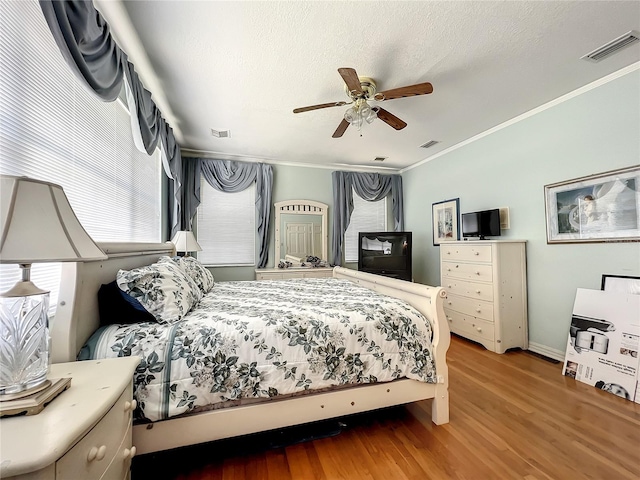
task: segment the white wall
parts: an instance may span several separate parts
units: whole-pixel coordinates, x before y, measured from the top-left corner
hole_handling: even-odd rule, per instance
[[[416,282],[440,285],[439,248],[432,246],[431,203],[459,197],[461,212],[503,207],[510,207],[511,229],[504,232],[506,238],[527,239],[529,314],[530,342],[564,353],[576,287],[599,289],[602,273],[640,275],[640,243],[616,243],[547,245],[543,185],[633,165],[640,164],[640,72],[636,70],[428,162],[403,173],[407,230],[414,232],[413,269]]]

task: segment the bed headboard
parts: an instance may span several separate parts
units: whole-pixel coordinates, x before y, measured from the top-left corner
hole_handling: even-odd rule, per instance
[[[94,331],[99,327],[98,292],[101,285],[115,280],[118,270],[135,268],[153,263],[162,255],[175,255],[174,245],[170,243],[101,243],[97,243],[108,256],[107,260],[90,262],[62,263],[62,269],[60,291],[56,313],[50,324],[51,342],[51,359],[53,363],[75,361],[78,352]]]

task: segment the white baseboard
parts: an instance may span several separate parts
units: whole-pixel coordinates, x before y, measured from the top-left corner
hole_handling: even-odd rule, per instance
[[[529,342],[529,346],[528,350],[541,355],[563,362],[565,358],[565,352],[563,351],[557,350],[544,345],[535,343],[533,342]]]

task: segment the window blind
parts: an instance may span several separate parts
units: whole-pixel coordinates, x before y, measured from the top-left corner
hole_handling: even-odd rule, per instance
[[[232,193],[221,192],[211,187],[203,177],[201,183],[201,200],[197,215],[197,240],[203,250],[197,254],[198,258],[205,266],[246,266],[255,265],[256,213],[255,199],[256,189],[255,183],[250,187],[240,192]]]
[[[74,75],[64,60],[49,30],[37,1],[21,2],[0,2],[0,162],[0,174],[23,175],[60,184],[64,189],[77,216],[88,233],[97,241],[161,241],[161,163],[159,151],[150,156],[137,150],[134,146],[128,112],[120,102],[103,103],[90,93]],[[52,264],[41,264],[32,266],[32,281],[41,288],[51,290],[51,311],[55,309],[61,266]],[[10,288],[19,278],[18,266],[2,265],[0,269],[0,292]]]
[[[378,232],[387,230],[387,206],[386,197],[376,202],[370,202],[363,199],[353,191],[353,200],[354,208],[351,216],[349,225],[345,233],[345,262],[358,262],[358,240],[359,232]]]

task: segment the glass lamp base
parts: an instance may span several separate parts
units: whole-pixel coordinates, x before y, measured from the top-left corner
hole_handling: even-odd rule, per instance
[[[0,297],[0,395],[13,394],[36,388],[46,381],[49,364],[49,337],[47,313],[49,304],[49,293],[17,297]]]

